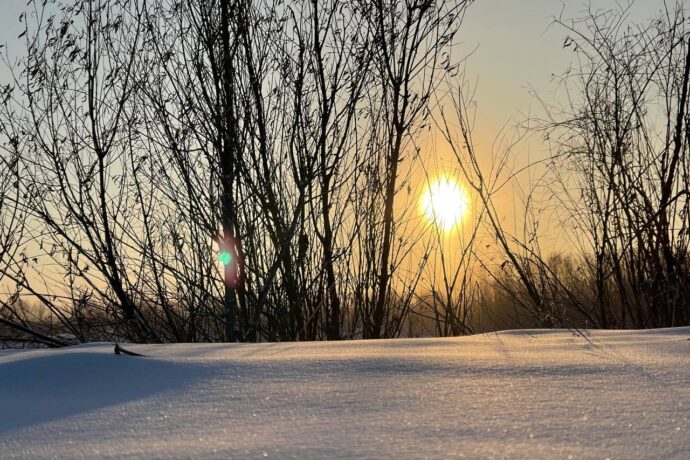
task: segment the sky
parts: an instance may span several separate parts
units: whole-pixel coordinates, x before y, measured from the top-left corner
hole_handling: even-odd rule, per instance
[[[589,6],[594,10],[605,10],[628,4],[628,0],[476,0],[467,13],[459,33],[461,42],[456,58],[470,53],[466,66],[466,77],[476,87],[477,117],[473,134],[479,150],[489,148],[503,128],[509,130],[530,116],[537,116],[542,107],[535,97],[534,91],[547,103],[556,103],[563,98],[555,77],[563,74],[574,59],[572,48],[564,48],[563,44],[567,34],[563,27],[553,24],[554,17],[574,18],[582,16]],[[638,0],[632,4],[629,16],[632,21],[643,21],[656,15],[664,6],[664,0]]]
[[[575,57],[571,48],[564,48],[563,43],[568,31],[552,23],[555,16],[570,18],[581,16],[588,6],[595,11],[615,8],[619,3],[628,5],[626,0],[476,0],[468,10],[458,36],[459,42],[454,52],[456,59],[466,56],[465,76],[476,91],[474,97],[477,103],[476,119],[473,131],[476,150],[485,158],[490,158],[492,146],[502,132],[511,139],[514,127],[521,124],[530,116],[539,116],[541,106],[534,94],[536,91],[545,102],[557,104],[562,97],[554,76],[563,74]],[[0,0],[0,43],[7,44],[3,51],[11,57],[21,55],[24,43],[17,38],[23,29],[17,18],[27,6],[27,0]],[[507,189],[502,197],[498,197],[504,223],[520,229],[519,215],[521,207],[519,194]],[[528,140],[519,145],[515,157],[514,170],[546,154],[545,147],[537,140]],[[664,0],[637,0],[629,12],[631,21],[641,21],[655,16],[664,6]],[[435,168],[442,169],[453,162],[440,151],[431,161],[437,161]],[[9,73],[0,65],[0,84],[8,81]],[[534,174],[530,168],[526,174]]]
[[[474,51],[468,62],[468,75],[478,79],[477,96],[482,137],[505,123],[518,114],[527,112],[536,104],[528,89],[547,90],[553,74],[562,73],[572,58],[572,51],[562,48],[565,32],[557,27],[549,27],[554,16],[564,11],[564,16],[573,16],[581,12],[590,4],[595,9],[616,7],[616,0],[592,0],[588,2],[581,0],[476,0],[467,13],[460,32],[461,47],[459,53]],[[17,18],[27,6],[27,0],[0,0],[0,43],[7,44],[10,54],[21,54],[21,43],[17,38],[22,30]],[[632,19],[650,18],[663,6],[663,0],[636,0],[631,13]],[[1,70],[0,77],[5,80],[6,72]],[[626,4],[626,0],[618,0]]]

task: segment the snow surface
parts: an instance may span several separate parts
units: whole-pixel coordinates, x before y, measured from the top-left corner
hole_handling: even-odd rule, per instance
[[[594,332],[585,339],[567,331],[520,331],[450,339],[414,339],[317,343],[130,345],[131,349],[151,357],[115,356],[112,344],[93,344],[54,350],[0,352],[0,458],[363,458],[675,458],[690,459],[690,328],[649,331]]]

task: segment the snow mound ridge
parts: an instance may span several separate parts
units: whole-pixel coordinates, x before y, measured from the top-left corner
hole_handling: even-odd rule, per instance
[[[114,354],[114,343],[89,344],[60,349],[0,353],[0,458],[434,458],[463,457],[528,458],[686,458],[690,448],[690,327],[649,331],[591,331],[582,336],[572,331],[525,330],[449,339],[411,339],[315,343],[121,345],[146,357]]]

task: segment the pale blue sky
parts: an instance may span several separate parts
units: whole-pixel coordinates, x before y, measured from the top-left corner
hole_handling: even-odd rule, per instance
[[[463,43],[457,53],[466,53],[477,48],[468,62],[468,77],[477,78],[478,85],[476,97],[479,103],[478,126],[478,138],[493,137],[499,127],[511,119],[515,119],[537,105],[527,88],[531,86],[544,93],[547,99],[552,75],[562,73],[567,67],[572,57],[571,49],[563,49],[562,45],[566,32],[557,27],[549,27],[553,17],[565,9],[565,16],[576,15],[584,10],[588,4],[601,9],[616,7],[616,0],[511,0],[476,0],[468,12],[460,33],[460,39]],[[0,43],[6,43],[11,55],[21,53],[22,45],[17,38],[22,29],[17,18],[27,4],[27,0],[0,0]],[[652,17],[663,7],[664,0],[636,0],[631,15],[634,20]],[[3,68],[0,72],[0,81],[6,81],[7,73]],[[624,4],[628,0],[618,0]]]
[[[27,0],[0,0],[0,43],[17,44],[17,36],[21,33],[22,27],[18,20],[19,15],[27,6]]]
[[[477,130],[477,138],[493,138],[503,124],[524,118],[522,114],[539,109],[539,105],[528,89],[533,87],[549,102],[555,99],[553,77],[564,72],[573,59],[572,47],[564,49],[562,45],[567,34],[563,28],[552,24],[554,16],[574,17],[581,16],[590,4],[592,9],[614,9],[618,3],[628,5],[628,0],[563,0],[477,0],[468,12],[460,33],[464,49],[469,51],[477,47],[467,63],[467,75],[478,83],[476,96],[479,106]],[[636,0],[630,13],[631,20],[639,21],[654,17],[664,4],[663,0]]]

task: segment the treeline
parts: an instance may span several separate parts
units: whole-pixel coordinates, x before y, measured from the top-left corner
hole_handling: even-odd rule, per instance
[[[688,77],[690,45],[682,5],[641,27],[630,27],[623,12],[593,12],[580,20],[559,23],[570,31],[564,46],[573,48],[580,65],[563,79],[571,105],[564,110],[547,110],[536,131],[545,133],[554,150],[542,183],[534,184],[525,202],[524,230],[506,231],[495,202],[496,193],[516,176],[506,169],[514,149],[505,148],[488,169],[472,143],[472,106],[453,51],[469,0],[292,1],[206,0],[74,0],[59,2],[32,1],[23,17],[26,52],[17,63],[6,63],[14,79],[1,88],[2,149],[0,283],[13,289],[0,301],[0,334],[53,346],[80,341],[112,339],[142,341],[257,341],[395,337],[403,335],[455,335],[516,326],[581,327],[646,327],[690,323],[688,248]],[[410,165],[423,165],[429,153],[419,147],[429,129],[439,133],[455,155],[457,169],[473,195],[473,216],[463,228],[463,243],[450,254],[438,229],[414,223],[415,206],[401,206],[411,186]],[[541,244],[539,201],[557,205],[561,221],[581,244],[562,256],[549,256]]]

